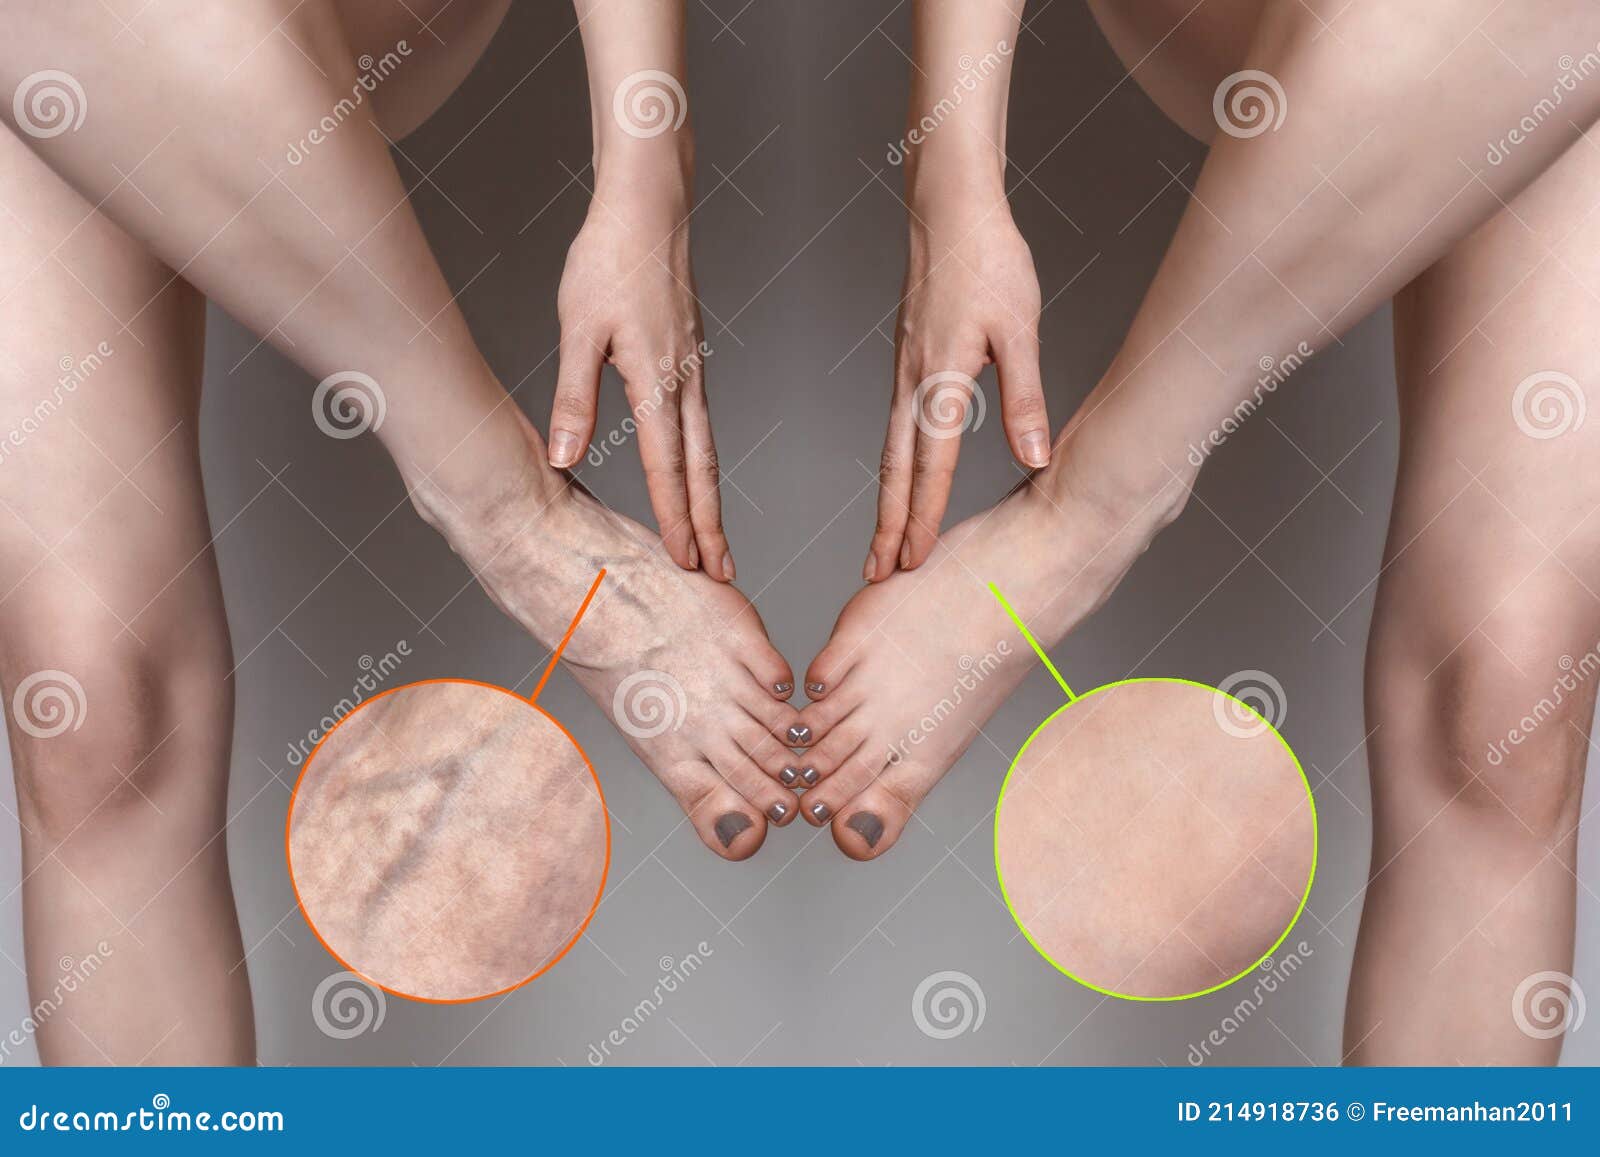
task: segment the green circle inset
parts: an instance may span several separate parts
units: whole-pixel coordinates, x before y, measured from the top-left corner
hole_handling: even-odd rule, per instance
[[[1197,681],[1173,677],[1127,678],[1103,685],[1073,697],[1039,724],[1015,756],[1002,783],[995,810],[994,827],[994,860],[997,880],[1006,906],[1018,928],[1041,957],[1074,982],[1103,995],[1133,1002],[1162,1003],[1194,999],[1220,990],[1246,977],[1271,958],[1293,930],[1304,911],[1315,880],[1319,850],[1319,826],[1314,796],[1309,780],[1294,750],[1272,724],[1248,703],[1218,688]],[[1311,814],[1312,842],[1311,864],[1305,887],[1294,914],[1276,941],[1252,964],[1226,980],[1193,992],[1168,996],[1145,996],[1119,992],[1100,986],[1076,974],[1053,958],[1026,927],[1010,897],[1000,865],[999,830],[1001,814],[1012,778],[1022,757],[1044,729],[1060,715],[1095,695],[1120,687],[1146,683],[1162,683],[1192,686],[1231,699],[1260,720],[1266,730],[1285,750],[1301,779]]]

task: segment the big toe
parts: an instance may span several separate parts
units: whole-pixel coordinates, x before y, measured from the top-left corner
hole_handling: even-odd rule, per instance
[[[847,856],[856,861],[868,861],[883,855],[897,842],[912,814],[911,809],[880,785],[873,785],[860,793],[837,814],[831,828],[836,845]]]
[[[715,854],[731,861],[742,861],[754,854],[763,845],[768,827],[765,817],[709,764],[698,761],[677,765],[659,777],[680,804],[701,840]]]

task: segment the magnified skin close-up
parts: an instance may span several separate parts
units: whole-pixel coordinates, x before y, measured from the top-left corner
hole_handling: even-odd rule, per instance
[[[491,995],[522,983],[550,966],[576,940],[598,900],[607,867],[608,833],[604,802],[585,756],[559,725],[528,701],[500,688],[458,681],[438,681],[404,687],[373,700],[345,720],[322,744],[302,775],[290,813],[288,841],[291,873],[306,916],[329,950],[350,968],[393,992],[429,1000],[465,1000]]]
[[[997,821],[997,863],[1011,910],[1035,945],[1060,969],[1097,988],[1120,995],[1157,999],[1198,993],[1226,982],[1255,965],[1277,942],[1297,915],[1314,866],[1315,821],[1306,784],[1293,754],[1267,723],[1215,689],[1181,681],[1139,680],[1092,692],[1047,720],[1020,754],[1004,788]]]

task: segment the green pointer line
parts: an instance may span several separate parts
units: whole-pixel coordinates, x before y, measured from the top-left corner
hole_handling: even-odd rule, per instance
[[[988,588],[1017,628],[1067,696],[1069,703],[1075,702],[1078,697],[1051,661],[1044,649],[1033,636],[1017,613],[1008,602],[995,583],[989,582]]]

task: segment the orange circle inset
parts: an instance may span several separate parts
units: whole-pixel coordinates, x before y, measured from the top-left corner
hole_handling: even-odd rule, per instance
[[[294,788],[285,827],[286,859],[298,906],[318,941],[345,968],[391,995],[429,1003],[463,1003],[509,993],[550,970],[579,940],[599,907],[610,865],[611,833],[602,787],[585,752],[561,722],[530,700],[497,685],[466,679],[427,679],[387,690],[357,706],[316,744]]]

